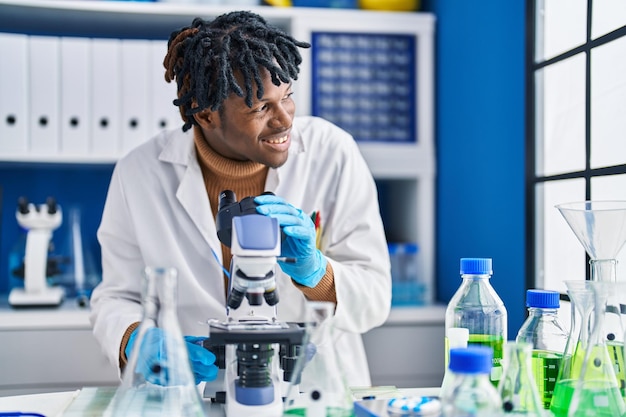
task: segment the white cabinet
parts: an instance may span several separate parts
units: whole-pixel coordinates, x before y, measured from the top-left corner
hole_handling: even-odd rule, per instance
[[[411,308],[398,308],[392,309],[390,316],[385,324],[364,334],[363,337],[373,385],[384,386],[391,385],[401,388],[424,387],[437,387],[441,384],[445,370],[444,359],[444,334],[445,306],[434,305],[429,307]]]
[[[87,386],[116,386],[119,382],[118,374],[114,365],[108,362],[92,334],[88,310],[67,302],[57,309],[13,309],[8,306],[6,297],[0,301],[0,396],[25,394],[30,393],[74,390]]]
[[[245,8],[260,14],[298,39],[312,43],[314,48],[302,50],[303,58],[300,77],[294,86],[298,114],[317,114],[321,112],[315,95],[320,56],[315,56],[317,36],[330,34],[339,39],[343,33],[357,43],[371,35],[376,42],[398,39],[409,42],[409,54],[391,54],[354,54],[356,60],[391,60],[382,67],[393,71],[399,61],[405,72],[384,74],[372,83],[386,91],[394,87],[405,88],[404,77],[408,77],[409,93],[403,92],[406,103],[398,103],[394,95],[379,97],[384,105],[399,105],[399,114],[409,106],[410,112],[400,123],[408,122],[409,130],[379,133],[410,140],[374,141],[359,141],[360,148],[379,186],[385,188],[381,209],[389,242],[416,242],[419,246],[419,275],[427,287],[426,301],[434,301],[435,156],[433,136],[434,103],[433,96],[433,75],[434,15],[426,13],[406,13],[314,8],[286,8],[257,6]],[[154,52],[153,42],[163,42],[173,30],[190,24],[194,17],[210,18],[239,7],[139,2],[56,0],[0,0],[0,32],[38,36],[90,38],[102,48],[116,48],[120,45],[101,45],[103,40],[117,39],[119,43],[145,41],[146,48]],[[388,324],[365,335],[371,357],[383,356],[395,361],[397,372],[412,372],[410,367],[402,367],[417,354],[407,347],[413,343],[421,356],[428,355],[443,342],[443,321],[406,321],[399,325],[392,319],[399,314],[410,314],[420,317],[427,310],[416,308],[399,313],[395,308]],[[10,140],[23,140],[27,146],[5,146],[7,138],[0,137],[0,161],[72,163],[112,163],[126,151],[119,128],[108,138],[101,131],[96,136],[93,132],[100,119],[94,116],[90,121],[87,151],[79,153],[64,152],[63,148],[44,153],[27,145],[31,143],[27,130],[24,137]],[[407,342],[403,351],[397,343],[378,344],[377,339],[386,340],[396,334]],[[399,376],[396,371],[378,373],[385,382]],[[438,377],[434,366],[424,383],[434,382]],[[0,114],[0,124],[12,120],[9,114]],[[111,79],[125,78],[127,73],[111,74]],[[34,335],[24,333],[14,335],[26,340]],[[356,119],[356,126],[371,121],[367,119]],[[111,63],[111,68],[123,67],[123,63]],[[387,84],[381,81],[387,74],[391,77]],[[419,380],[409,380],[407,384],[421,384]],[[11,59],[11,55],[3,54],[4,59]],[[146,114],[146,118],[155,119],[154,115]],[[367,129],[358,133],[368,136]],[[378,372],[374,363],[374,375]],[[13,329],[17,334],[23,330]],[[439,359],[429,364],[438,364]]]

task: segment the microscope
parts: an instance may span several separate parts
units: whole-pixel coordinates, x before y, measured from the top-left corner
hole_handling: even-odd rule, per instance
[[[45,204],[36,205],[28,202],[27,198],[21,197],[18,201],[16,216],[19,225],[27,230],[26,247],[24,261],[24,288],[13,288],[9,295],[9,304],[16,307],[33,306],[58,306],[64,298],[64,290],[60,287],[51,287],[47,285],[48,269],[49,269],[48,252],[53,230],[57,229],[62,224],[62,213],[61,208],[53,198],[49,197]]]
[[[218,237],[223,244],[231,248],[232,255],[226,321],[209,320],[209,337],[203,346],[216,354],[216,363],[224,377],[225,391],[205,392],[215,402],[224,403],[226,417],[252,416],[265,417],[281,416],[283,412],[283,397],[294,373],[296,363],[304,337],[304,328],[298,324],[278,321],[276,307],[279,300],[275,277],[278,257],[281,251],[281,231],[277,220],[257,213],[253,197],[247,197],[238,202],[233,191],[225,190],[220,195],[216,224]]]

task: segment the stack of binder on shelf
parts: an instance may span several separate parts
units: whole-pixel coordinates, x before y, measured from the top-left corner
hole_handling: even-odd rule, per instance
[[[172,102],[176,97],[176,84],[165,82],[163,60],[167,50],[166,41],[152,40],[38,36],[21,34],[0,33],[0,54],[4,57],[0,62],[0,159],[7,161],[112,162],[162,130],[178,127],[183,124],[178,109]]]

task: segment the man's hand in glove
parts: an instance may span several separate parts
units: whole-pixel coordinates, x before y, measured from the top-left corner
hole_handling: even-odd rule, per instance
[[[136,371],[144,375],[148,382],[159,385],[167,385],[171,383],[175,383],[178,379],[176,376],[177,369],[168,369],[166,355],[164,334],[162,330],[157,328],[151,328],[146,332],[139,354]],[[205,337],[185,336],[185,344],[184,345],[187,349],[191,367],[196,385],[203,381],[210,381],[215,379],[217,375],[218,369],[215,365],[215,355],[201,345]],[[125,349],[125,354],[129,359],[133,349],[139,329],[137,328],[131,334]]]
[[[291,205],[281,198],[273,195],[263,195],[253,198],[257,205],[257,212],[277,219],[286,237],[281,244],[281,257],[295,259],[295,262],[283,261],[277,261],[283,271],[299,284],[312,288],[316,286],[325,274],[327,263],[326,259],[316,247],[316,233],[313,221],[301,210]]]

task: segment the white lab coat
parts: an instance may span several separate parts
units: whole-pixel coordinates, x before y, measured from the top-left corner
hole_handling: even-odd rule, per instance
[[[184,335],[208,335],[207,318],[225,319],[224,283],[221,262],[222,253],[212,212],[195,150],[192,131],[178,129],[160,134],[119,160],[113,173],[98,234],[102,249],[103,279],[94,291],[91,300],[91,319],[96,337],[110,361],[117,366],[120,343],[127,326],[141,319],[141,276],[145,266],[175,267],[178,271],[178,316]],[[352,386],[367,386],[371,384],[367,362],[360,334],[382,324],[388,316],[391,300],[390,264],[374,181],[354,140],[348,133],[321,119],[313,117],[298,117],[294,119],[288,159],[282,167],[269,170],[265,188],[307,213],[320,212],[323,231],[321,249],[333,268],[337,298],[335,317],[336,345],[347,381]],[[289,278],[278,267],[277,284],[279,293],[278,318],[284,321],[302,321],[306,299]]]

